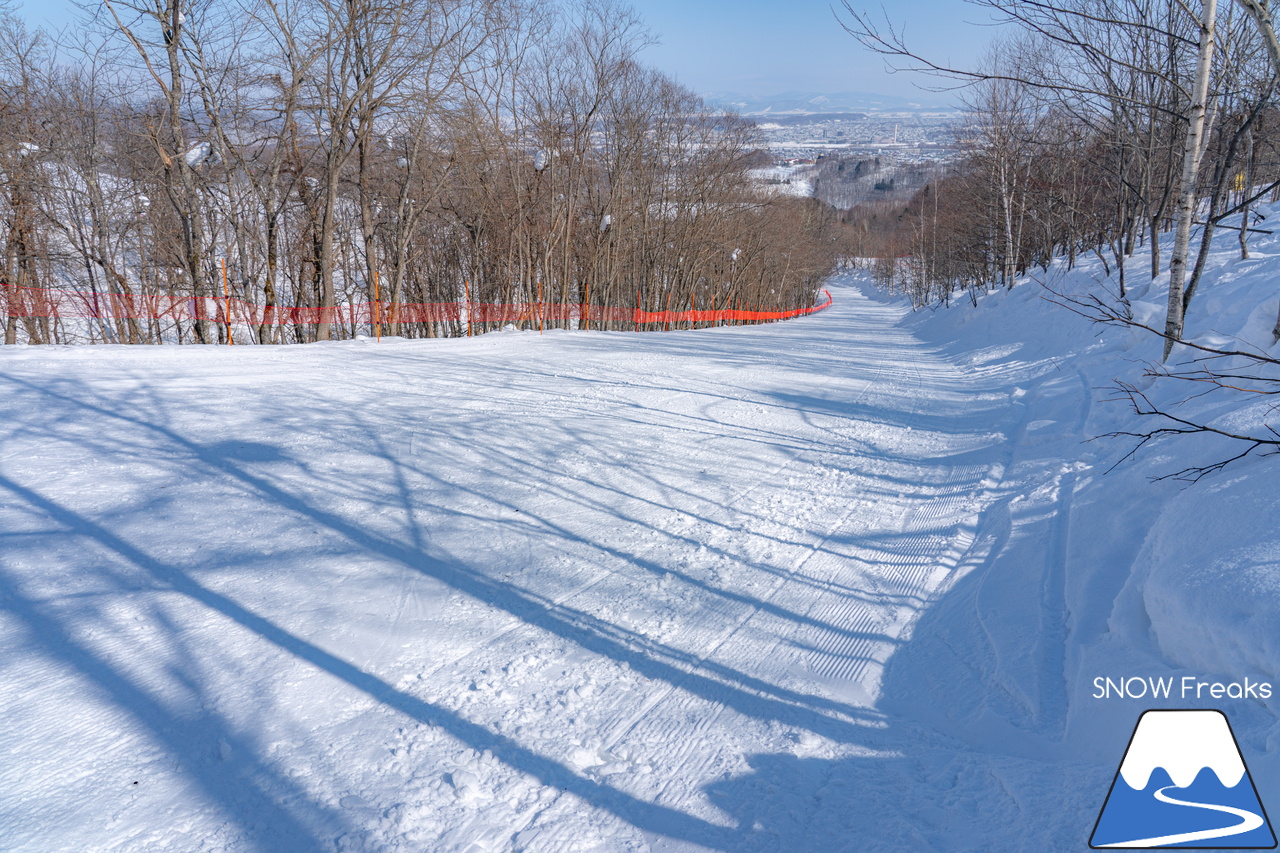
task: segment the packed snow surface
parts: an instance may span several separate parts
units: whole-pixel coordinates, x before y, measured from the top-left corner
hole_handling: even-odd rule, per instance
[[[356,342],[299,347],[9,348],[0,351],[0,848],[17,851],[667,851],[1082,850],[1144,701],[1091,698],[1095,676],[1280,677],[1269,653],[1277,596],[1276,500],[1265,460],[1247,459],[1204,487],[1147,482],[1158,455],[1102,476],[1125,448],[1082,440],[1122,414],[1097,402],[1099,377],[1146,344],[1122,331],[1106,334],[1040,299],[1034,284],[934,315],[918,315],[853,276],[831,282],[836,304],[818,315],[775,325],[657,334],[508,332],[460,340]],[[1247,757],[1280,744],[1271,703],[1237,700],[1227,709]],[[1280,795],[1274,760],[1249,758],[1261,797]]]

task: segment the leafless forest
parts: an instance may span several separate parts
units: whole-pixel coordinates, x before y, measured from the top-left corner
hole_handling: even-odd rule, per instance
[[[962,132],[965,156],[942,177],[922,188],[906,206],[867,208],[848,215],[858,230],[861,255],[877,258],[880,281],[910,293],[918,303],[946,302],[957,292],[1012,284],[1016,276],[1063,256],[1072,265],[1081,254],[1098,255],[1118,283],[1117,302],[1123,306],[1128,288],[1168,271],[1172,276],[1168,322],[1161,331],[1172,346],[1195,294],[1209,241],[1216,229],[1233,229],[1246,258],[1251,229],[1270,230],[1250,206],[1280,187],[1280,117],[1275,94],[1280,57],[1268,11],[1254,1],[1183,3],[1174,0],[980,0],[974,4],[1011,25],[979,70],[948,68],[913,53],[891,22],[876,19],[845,3],[845,27],[862,42],[902,66],[930,71],[941,85],[961,86],[970,111]],[[1131,255],[1143,244],[1152,247],[1150,269],[1132,269]]]
[[[510,316],[432,312],[431,305],[465,302],[538,307],[536,323],[559,327],[634,328],[626,309],[790,309],[812,305],[816,288],[837,262],[841,226],[833,210],[814,200],[767,197],[746,176],[761,156],[752,123],[708,107],[693,94],[635,59],[650,36],[631,9],[608,0],[583,0],[568,5],[500,0],[106,0],[74,30],[51,37],[4,14],[0,36],[0,205],[6,343],[217,343],[231,331],[237,343],[307,342],[370,332],[372,304],[383,333],[415,337],[455,335],[512,321]],[[84,304],[75,321],[49,306],[70,291]],[[250,308],[224,325],[217,306],[232,303]]]

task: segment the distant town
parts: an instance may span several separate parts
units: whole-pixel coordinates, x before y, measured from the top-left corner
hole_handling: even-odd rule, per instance
[[[880,157],[906,163],[941,162],[955,155],[954,130],[962,115],[958,111],[931,112],[916,111],[860,113],[768,114],[750,116],[763,131],[769,151],[776,156],[778,165],[811,163],[833,154],[849,157]]]
[[[955,129],[962,116],[958,111],[882,111],[813,113],[798,112],[750,114],[760,127],[772,165],[755,171],[754,177],[776,194],[791,196],[814,196],[837,208],[846,209],[873,202],[905,202],[937,176],[956,155]]]

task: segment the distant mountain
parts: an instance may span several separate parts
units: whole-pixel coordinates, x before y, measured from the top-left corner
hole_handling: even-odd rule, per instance
[[[945,110],[953,108],[937,96],[922,92],[922,97],[912,98],[863,92],[819,93],[809,92],[787,92],[771,96],[764,96],[725,92],[703,93],[705,100],[717,105],[733,109],[745,115],[754,116],[776,114],[804,115],[808,114],[921,111]]]

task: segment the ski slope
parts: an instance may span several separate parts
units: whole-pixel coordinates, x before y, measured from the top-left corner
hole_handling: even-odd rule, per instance
[[[853,277],[833,282],[834,306],[817,316],[765,326],[661,334],[508,332],[461,340],[353,342],[296,347],[6,348],[0,351],[0,739],[0,847],[6,850],[341,851],[664,851],[1081,850],[1129,730],[1098,728],[1135,710],[1083,702],[1090,632],[1106,621],[1115,584],[1070,580],[1078,504],[1103,451],[1081,449],[1094,403],[1090,376],[1070,362],[1001,342],[955,341]],[[1106,661],[1159,653],[1129,644]]]

